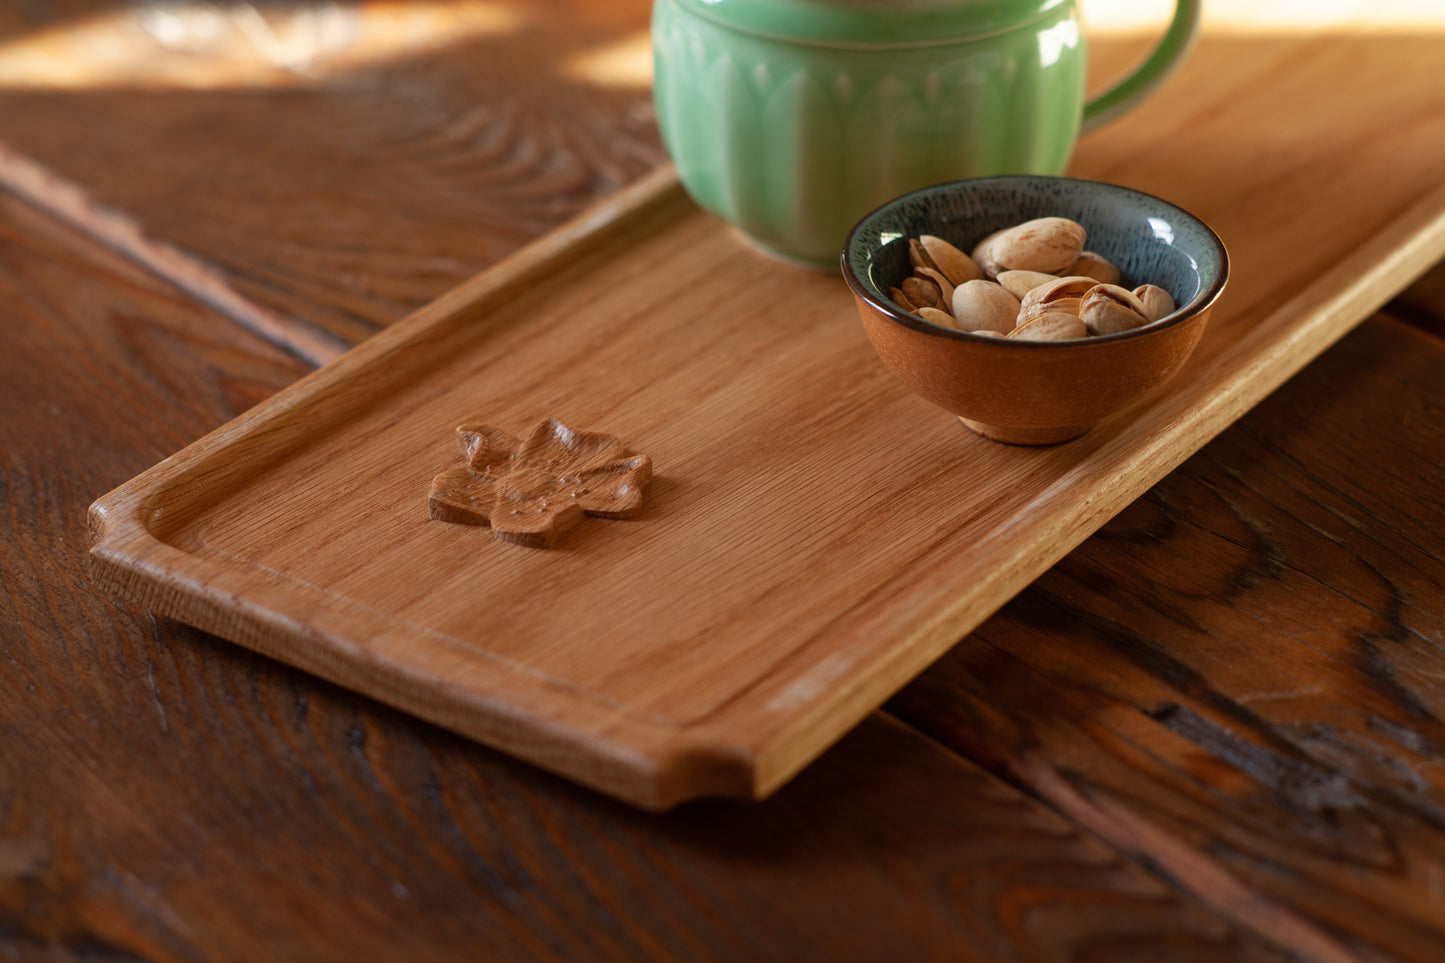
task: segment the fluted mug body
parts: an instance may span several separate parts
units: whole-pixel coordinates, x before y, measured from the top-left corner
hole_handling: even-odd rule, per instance
[[[831,269],[849,228],[865,213],[893,197],[937,182],[1004,173],[1058,174],[1064,171],[1080,129],[1086,64],[1085,43],[1074,0],[656,0],[653,11],[654,86],[659,128],[686,190],[701,206],[738,227],[754,244],[785,259]]]

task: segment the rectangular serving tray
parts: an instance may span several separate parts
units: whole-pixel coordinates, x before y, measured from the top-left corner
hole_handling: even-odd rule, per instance
[[[766,797],[1036,576],[1442,254],[1444,191],[1396,210],[1338,266],[1286,295],[1236,263],[1234,283],[1184,374],[1155,402],[1065,445],[1032,449],[991,444],[908,392],[876,360],[840,277],[807,273],[766,260],[684,196],[671,170],[660,171],[98,500],[92,508],[93,564],[101,583],[148,606],[646,808],[660,809],[700,796]],[[430,520],[427,494],[434,475],[459,463],[453,429],[482,421],[520,436],[546,417],[613,435],[652,460],[655,472],[643,514],[631,520],[588,518],[548,550],[503,544],[486,529]]]

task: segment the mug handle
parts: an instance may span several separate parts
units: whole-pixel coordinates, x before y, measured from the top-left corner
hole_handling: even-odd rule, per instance
[[[1180,64],[1197,38],[1200,16],[1200,0],[1176,0],[1173,17],[1164,35],[1146,58],[1126,77],[1083,106],[1082,132],[1087,133],[1132,108],[1157,88]]]

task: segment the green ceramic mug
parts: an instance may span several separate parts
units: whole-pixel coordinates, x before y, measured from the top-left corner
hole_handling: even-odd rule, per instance
[[[661,135],[687,191],[701,206],[734,224],[763,251],[796,263],[834,270],[846,232],[864,213],[900,194],[937,182],[1006,173],[1062,174],[1079,133],[1131,107],[1158,85],[1183,56],[1197,31],[1200,0],[1176,0],[1173,22],[1151,55],[1128,77],[1093,101],[1084,102],[1086,52],[1075,0],[655,0],[653,11],[654,92]]]

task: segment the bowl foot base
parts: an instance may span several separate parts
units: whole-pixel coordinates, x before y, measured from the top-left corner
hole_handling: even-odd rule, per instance
[[[959,422],[975,433],[992,441],[1021,446],[1039,446],[1056,444],[1072,440],[1085,434],[1091,426],[1085,425],[1033,427],[1002,425],[976,421],[959,416]]]

